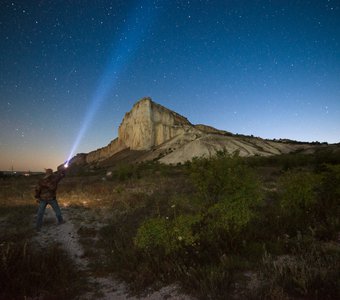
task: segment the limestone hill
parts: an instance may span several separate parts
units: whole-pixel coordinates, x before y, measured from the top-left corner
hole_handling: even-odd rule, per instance
[[[238,151],[241,156],[249,156],[256,155],[265,156],[282,154],[300,150],[310,150],[316,147],[308,143],[302,143],[284,140],[267,140],[257,137],[238,135],[233,134],[227,131],[219,130],[207,125],[194,125],[189,122],[187,118],[154,102],[149,98],[143,98],[134,105],[130,112],[126,113],[119,127],[118,133],[118,137],[112,141],[106,146],[86,154],[79,154],[71,160],[71,163],[80,164],[86,163],[91,164],[110,165],[118,161],[125,161],[132,162],[148,160],[157,160],[166,164],[171,164],[182,163],[195,157],[208,156],[214,155],[218,151],[225,150],[231,153]]]

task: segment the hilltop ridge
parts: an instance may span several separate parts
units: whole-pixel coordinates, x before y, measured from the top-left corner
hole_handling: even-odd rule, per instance
[[[266,156],[287,153],[299,150],[309,149],[313,145],[306,143],[295,143],[267,140],[258,137],[238,135],[203,124],[194,125],[185,117],[157,103],[153,102],[151,98],[145,97],[135,103],[130,111],[126,113],[118,129],[118,137],[110,142],[107,146],[98,149],[85,154],[79,154],[72,159],[70,163],[90,163],[88,164],[98,163],[113,162],[115,157],[119,159],[123,158],[132,161],[157,160],[166,164],[172,164],[181,163],[190,160],[194,157],[209,156],[213,155],[218,151],[225,150],[230,153],[239,152],[240,156],[250,156],[255,155]]]

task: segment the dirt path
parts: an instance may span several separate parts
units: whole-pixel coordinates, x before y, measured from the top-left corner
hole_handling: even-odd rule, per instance
[[[192,300],[193,298],[178,293],[176,286],[167,286],[156,292],[151,293],[145,297],[132,297],[128,296],[127,288],[125,284],[114,280],[111,276],[103,277],[94,276],[89,265],[90,262],[88,258],[84,256],[84,250],[79,241],[78,229],[84,226],[89,226],[88,221],[90,219],[83,216],[84,212],[80,209],[67,207],[62,209],[63,216],[66,222],[61,225],[56,225],[56,220],[53,210],[49,207],[47,207],[44,219],[44,224],[41,231],[37,233],[34,239],[41,247],[45,247],[52,243],[56,243],[60,244],[62,248],[66,250],[74,260],[78,268],[85,274],[87,274],[91,291],[80,297],[83,300],[101,299],[106,300],[123,300],[127,299],[131,300],[135,300],[139,299],[144,300],[148,299],[151,300],[165,299],[182,300]],[[83,220],[87,220],[86,225]]]

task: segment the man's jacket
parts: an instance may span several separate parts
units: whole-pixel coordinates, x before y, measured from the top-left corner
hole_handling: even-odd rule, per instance
[[[63,172],[59,172],[56,174],[52,174],[41,179],[35,189],[35,198],[45,200],[51,200],[56,198],[56,193],[58,185],[58,184],[63,177],[65,177],[65,173]]]

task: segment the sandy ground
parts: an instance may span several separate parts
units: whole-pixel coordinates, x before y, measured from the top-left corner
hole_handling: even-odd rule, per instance
[[[88,224],[84,224],[84,222],[79,214],[83,214],[83,212],[77,210],[77,208],[70,208],[66,207],[62,209],[63,216],[66,222],[61,225],[57,225],[55,216],[53,210],[48,205],[44,218],[44,224],[40,232],[38,232],[34,239],[42,248],[52,243],[58,243],[67,251],[74,260],[79,269],[83,271],[84,274],[87,274],[91,291],[80,297],[81,300],[101,299],[106,300],[110,299],[119,300],[130,299],[128,300],[147,299],[153,300],[162,299],[185,300],[193,300],[193,298],[179,293],[176,286],[168,286],[163,288],[158,291],[150,293],[144,297],[129,296],[128,293],[127,286],[123,283],[116,281],[111,276],[103,277],[94,276],[91,272],[89,265],[89,260],[84,255],[84,250],[79,241],[78,229],[82,226],[88,226]]]

